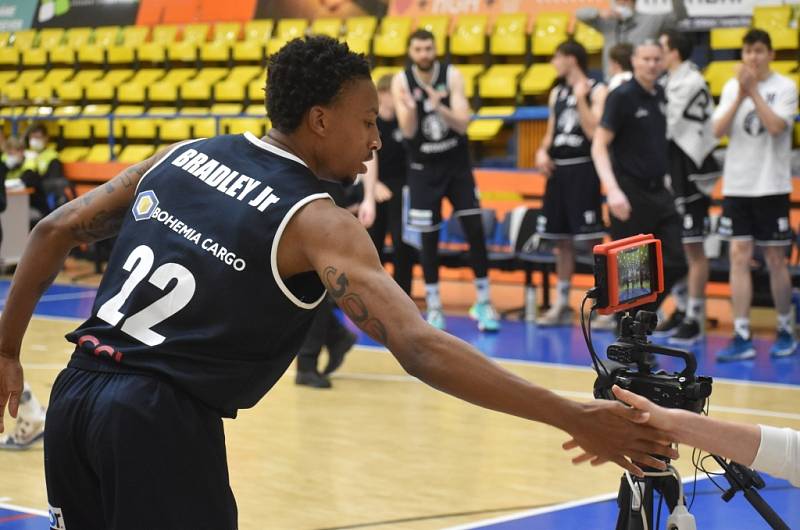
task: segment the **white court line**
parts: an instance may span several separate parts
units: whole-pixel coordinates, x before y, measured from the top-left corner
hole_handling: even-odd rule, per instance
[[[7,502],[11,500],[11,498],[9,497],[0,497],[0,503]]]
[[[8,510],[12,510],[25,513],[37,515],[49,518],[49,512],[47,511],[29,508],[19,506],[2,502],[0,502],[0,507]]]
[[[612,500],[617,498],[618,492],[604,494],[590,497],[583,499],[558,504],[546,507],[529,510],[507,516],[503,516],[446,528],[442,530],[469,530],[486,527],[488,525],[498,524],[534,516],[568,509],[582,506],[594,503]],[[683,478],[684,485],[695,481],[694,477]],[[708,480],[708,477],[698,477],[696,481]]]

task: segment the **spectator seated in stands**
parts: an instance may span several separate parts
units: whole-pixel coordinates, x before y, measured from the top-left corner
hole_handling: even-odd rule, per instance
[[[25,153],[25,157],[20,176],[25,185],[34,190],[30,200],[31,210],[31,225],[35,223],[65,201],[63,195],[65,179],[62,165],[58,158],[58,153],[54,148],[48,145],[49,136],[46,128],[43,124],[35,123],[28,130],[25,138],[28,149]]]

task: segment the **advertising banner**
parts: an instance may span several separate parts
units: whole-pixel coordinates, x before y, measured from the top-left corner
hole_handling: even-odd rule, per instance
[[[16,31],[29,28],[31,23],[36,6],[35,0],[0,0],[0,31],[6,32],[11,31]]]
[[[415,17],[423,15],[453,15],[486,14],[493,18],[499,14],[524,12],[535,15],[540,12],[573,12],[580,7],[592,7],[603,8],[609,5],[608,0],[392,0],[389,10],[392,15],[405,15]]]
[[[337,17],[342,18],[367,15],[381,17],[387,15],[389,0],[258,0],[255,18],[301,18],[312,19],[328,17]]]
[[[135,23],[140,0],[39,0],[33,20],[32,26],[36,28],[51,27],[77,27],[115,25],[131,25]],[[34,5],[38,3],[34,0],[22,0]]]

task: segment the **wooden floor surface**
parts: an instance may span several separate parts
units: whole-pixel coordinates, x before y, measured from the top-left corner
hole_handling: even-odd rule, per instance
[[[436,529],[525,509],[610,492],[617,487],[620,470],[609,465],[599,468],[573,467],[560,447],[567,435],[552,428],[481,410],[439,393],[405,375],[388,352],[357,348],[350,354],[329,392],[294,386],[291,370],[255,408],[241,412],[237,420],[225,421],[232,485],[238,501],[241,529],[306,529],[359,528],[425,530]],[[796,413],[800,388],[716,382],[712,402],[712,414],[725,418],[800,428]],[[24,346],[25,373],[39,399],[47,400],[52,382],[72,351],[62,336],[77,324],[73,321],[33,319]],[[8,497],[16,505],[46,509],[41,447],[24,452],[0,452],[0,497]],[[588,399],[594,375],[586,369],[509,363],[505,366],[524,377],[579,399]],[[677,466],[685,477],[690,475],[690,451],[685,448]],[[715,412],[714,407],[730,408],[732,412]]]

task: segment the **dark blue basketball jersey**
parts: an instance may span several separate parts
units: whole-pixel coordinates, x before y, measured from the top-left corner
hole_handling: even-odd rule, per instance
[[[465,135],[458,133],[450,128],[444,119],[431,105],[427,94],[423,87],[424,83],[418,78],[414,69],[410,67],[403,72],[411,95],[417,104],[418,127],[415,136],[408,141],[409,148],[408,153],[410,158],[415,161],[432,160],[447,160],[452,153],[459,152],[467,149],[467,140]],[[449,92],[448,77],[449,70],[452,66],[436,61],[433,66],[432,78],[430,86],[439,92]],[[446,106],[450,106],[450,97],[449,93],[440,101]]]
[[[89,356],[102,357],[117,369],[125,367],[158,374],[227,417],[235,417],[237,409],[251,407],[274,385],[290,364],[304,338],[314,312],[324,295],[323,285],[313,271],[282,281],[277,270],[277,247],[287,223],[302,206],[314,200],[328,198],[319,181],[300,159],[247,133],[186,142],[173,149],[141,179],[130,211],[124,219],[96,298],[91,317],[66,338],[79,345],[70,364],[78,366]]]
[[[586,136],[580,123],[580,117],[577,105],[577,99],[573,92],[572,87],[563,82],[555,86],[556,95],[554,107],[554,120],[555,124],[552,142],[549,150],[549,154],[553,160],[568,162],[586,162],[591,161],[591,141]],[[593,79],[589,79],[590,91],[586,98],[587,104],[591,106],[594,90],[601,85]]]

